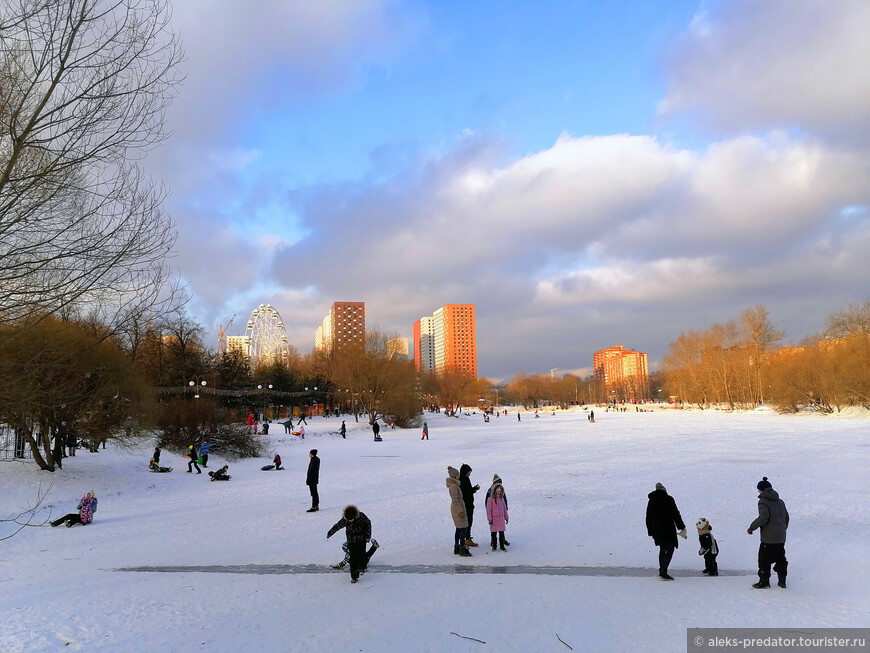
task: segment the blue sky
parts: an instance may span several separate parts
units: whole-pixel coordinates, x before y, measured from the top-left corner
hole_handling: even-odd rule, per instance
[[[704,2],[430,2],[391,0],[320,2],[266,0],[241,6],[231,0],[192,0],[176,6],[173,25],[185,41],[187,80],[167,117],[175,135],[147,164],[173,191],[167,206],[181,234],[174,264],[192,292],[191,310],[212,332],[237,312],[236,325],[259,303],[273,303],[285,318],[291,343],[302,352],[311,350],[314,331],[333,301],[366,301],[368,322],[410,336],[412,322],[448,302],[477,304],[479,373],[491,377],[589,367],[594,350],[619,343],[648,352],[654,365],[681,332],[733,318],[743,309],[761,302],[793,341],[822,328],[826,315],[867,297],[870,268],[863,252],[870,243],[868,164],[870,89],[869,5],[859,0],[825,4],[808,0]]]

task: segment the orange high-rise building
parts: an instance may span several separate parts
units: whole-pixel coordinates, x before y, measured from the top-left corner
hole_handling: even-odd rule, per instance
[[[441,307],[430,317],[423,317],[414,324],[414,341],[415,365],[418,371],[424,372],[433,371],[438,373],[456,370],[476,380],[477,375],[475,306],[471,304],[463,305],[454,304]]]
[[[647,354],[627,349],[623,346],[614,346],[595,352],[593,356],[593,362],[595,379],[603,383],[608,393],[619,394],[621,399],[634,400],[646,398],[646,389],[648,385],[648,375]]]

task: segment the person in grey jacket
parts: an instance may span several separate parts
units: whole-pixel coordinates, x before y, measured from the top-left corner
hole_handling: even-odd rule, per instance
[[[789,522],[789,515],[785,505],[766,476],[756,485],[759,494],[758,507],[758,516],[750,525],[746,532],[751,535],[756,529],[760,529],[760,545],[758,555],[758,571],[759,581],[751,586],[755,589],[770,588],[771,564],[778,575],[778,586],[785,589],[788,563],[785,554],[786,533]]]

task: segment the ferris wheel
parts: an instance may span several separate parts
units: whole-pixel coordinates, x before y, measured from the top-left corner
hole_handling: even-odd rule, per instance
[[[289,348],[284,323],[279,313],[272,305],[262,304],[254,309],[247,323],[245,335],[249,344],[249,354],[252,366],[267,365],[276,362],[288,363],[289,357]]]

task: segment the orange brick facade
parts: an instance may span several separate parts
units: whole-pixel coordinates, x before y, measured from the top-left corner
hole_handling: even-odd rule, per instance
[[[603,383],[609,395],[617,396],[621,399],[636,400],[646,398],[646,389],[648,385],[648,369],[646,353],[628,350],[623,346],[614,346],[595,352],[593,356],[594,373],[596,380]]]
[[[475,306],[470,304],[464,305],[455,304],[443,306],[430,317],[425,317],[415,323],[413,328],[415,363],[418,371],[439,373],[449,371],[458,371],[473,379],[477,379]]]

